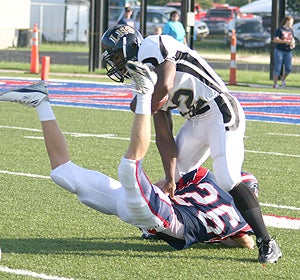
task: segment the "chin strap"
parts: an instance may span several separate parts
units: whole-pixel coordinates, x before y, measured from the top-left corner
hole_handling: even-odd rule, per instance
[[[123,37],[123,54],[125,62],[127,58],[126,45],[127,47],[127,41],[126,37]]]

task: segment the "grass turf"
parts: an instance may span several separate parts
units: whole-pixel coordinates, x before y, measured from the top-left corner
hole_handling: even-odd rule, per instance
[[[300,232],[296,230],[281,229],[269,227],[270,235],[276,235],[283,252],[283,258],[277,264],[264,266],[257,263],[257,250],[250,250],[212,245],[197,244],[186,250],[176,251],[160,240],[155,242],[141,240],[139,230],[120,221],[115,217],[103,215],[79,203],[75,196],[58,187],[47,178],[36,178],[0,173],[0,209],[2,218],[0,223],[1,235],[2,260],[0,266],[77,279],[212,279],[240,279],[246,277],[250,279],[299,279]],[[245,141],[246,151],[244,169],[255,174],[260,184],[260,202],[299,207],[300,188],[299,167],[299,126],[293,125],[248,121]],[[77,108],[53,107],[63,132],[98,134],[113,134],[122,139],[108,139],[104,137],[75,137],[70,134],[66,135],[73,161],[82,166],[100,171],[116,178],[118,162],[126,149],[133,115],[129,112],[109,111]],[[0,170],[35,174],[49,176],[49,164],[43,143],[41,132],[17,129],[22,128],[41,129],[34,109],[16,104],[0,103]],[[156,180],[162,177],[162,167],[154,142],[143,164],[151,180]],[[293,217],[299,217],[299,210],[291,210],[262,206],[263,214],[287,215]],[[31,279],[31,277],[0,272],[0,279]],[[175,116],[175,132],[183,121],[179,116]],[[212,164],[208,161],[207,168]]]

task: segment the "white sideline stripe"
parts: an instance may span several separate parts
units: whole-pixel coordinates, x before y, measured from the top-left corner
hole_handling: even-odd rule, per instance
[[[300,209],[300,208],[295,207],[291,206],[278,205],[274,204],[264,203],[260,203],[260,205],[268,207],[279,208],[292,210],[296,210],[299,211]]]
[[[74,278],[69,278],[54,276],[38,273],[32,271],[16,269],[12,269],[4,266],[0,266],[0,272],[3,272],[18,275],[22,275],[29,276],[35,278],[50,280],[74,280]]]
[[[131,138],[118,137],[113,134],[89,134],[83,133],[67,132],[63,132],[64,134],[73,136],[74,137],[94,137],[110,139],[123,140],[129,141],[130,139]],[[257,151],[249,150],[245,150],[245,152],[253,153],[266,154],[279,156],[292,157],[300,158],[300,155],[287,154],[271,152]],[[20,127],[8,126],[1,126],[0,124],[0,128],[13,129],[29,131],[41,132],[42,134],[42,130],[29,128]],[[37,137],[31,136],[26,136],[24,137],[36,139],[35,138]],[[36,138],[39,139],[41,138]],[[153,142],[155,141],[150,141]]]
[[[263,215],[264,223],[265,221],[266,226],[278,228],[293,229],[299,230],[300,228],[300,219],[291,218],[287,217],[283,217],[268,215]]]

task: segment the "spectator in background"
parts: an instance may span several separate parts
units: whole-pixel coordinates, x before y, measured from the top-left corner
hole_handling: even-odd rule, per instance
[[[124,15],[118,22],[118,24],[122,24],[129,25],[129,26],[134,27],[134,22],[131,18],[133,13],[133,11],[130,7],[126,7],[125,6]]]
[[[285,16],[281,22],[280,26],[275,32],[273,41],[276,45],[274,51],[274,62],[273,79],[274,83],[273,84],[273,88],[279,88],[279,85],[277,83],[279,78],[281,74],[281,70],[284,68],[281,78],[282,82],[282,88],[286,87],[286,78],[292,70],[292,51],[295,47],[295,43],[293,29],[292,27],[294,20],[291,16]]]
[[[170,14],[170,18],[168,22],[164,25],[163,32],[162,34],[169,35],[176,39],[177,40],[185,44],[187,44],[186,39],[186,33],[183,25],[179,20],[179,13],[175,10]]]
[[[160,26],[155,26],[154,31],[154,35],[161,35],[162,33],[162,27]]]

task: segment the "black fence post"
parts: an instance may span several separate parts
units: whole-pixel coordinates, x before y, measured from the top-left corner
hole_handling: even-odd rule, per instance
[[[190,22],[189,23],[191,14],[194,16],[194,5],[195,1],[193,0],[183,0],[181,3],[181,21],[186,31],[187,37],[186,35],[187,43],[191,49],[192,47],[193,49],[194,27]]]
[[[95,23],[95,0],[91,0],[90,5],[90,19],[89,34],[88,39],[89,37],[89,72],[95,71],[94,58],[94,43]]]
[[[270,54],[270,66],[269,79],[272,80],[273,80],[274,59],[274,55],[273,57],[275,46],[273,42],[274,36],[274,34],[277,28],[278,28],[281,21],[285,15],[285,10],[286,0],[272,0],[272,15],[271,34]]]
[[[100,42],[102,36],[108,27],[108,18],[109,10],[108,1],[102,0],[91,0],[90,9],[90,21],[89,44],[89,71],[95,71],[95,69],[102,68],[102,62],[100,58],[101,54],[102,54],[102,50]]]

